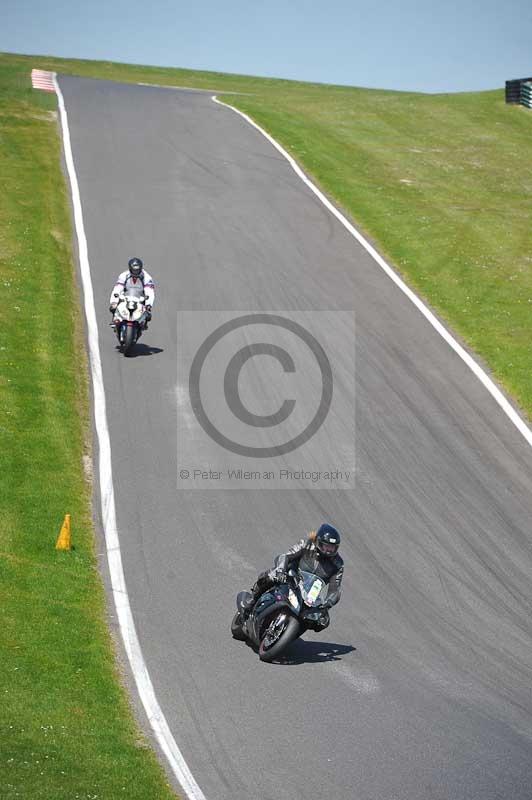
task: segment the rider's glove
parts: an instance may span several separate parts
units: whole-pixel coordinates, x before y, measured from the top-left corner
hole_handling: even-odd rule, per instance
[[[277,567],[269,571],[268,575],[271,580],[277,583],[282,583],[286,582],[287,576],[285,570],[281,567]]]
[[[152,315],[151,310],[152,312],[152,307],[151,305],[145,305],[146,317],[149,322],[152,318]]]

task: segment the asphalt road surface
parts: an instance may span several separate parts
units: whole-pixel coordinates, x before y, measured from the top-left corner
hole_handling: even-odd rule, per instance
[[[472,373],[344,228],[327,212],[268,141],[231,110],[214,104],[206,94],[61,77],[81,194],[99,325],[120,535],[126,578],[142,648],[161,705],[194,777],[209,800],[293,800],[329,797],[347,800],[528,800],[532,797],[532,485],[530,448]],[[185,461],[195,468],[247,462],[207,436],[188,407],[188,386],[180,365],[181,333],[189,350],[207,334],[210,312],[290,314],[315,310],[347,312],[317,323],[334,362],[338,400],[317,450],[285,455],[286,464],[353,467],[349,448],[355,435],[356,472],[352,488],[248,488],[217,488],[214,479],[187,488],[176,473]],[[290,649],[285,664],[264,665],[248,645],[231,640],[229,629],[236,591],[248,587],[273,556],[326,518],[341,528],[346,571],[343,596],[324,634],[308,634]],[[141,255],[158,283],[154,320],[131,359],[118,354],[108,323],[108,296],[114,280],[131,255]],[[261,354],[242,366],[243,405],[258,416],[276,410],[290,375],[273,355]],[[214,365],[201,384],[208,415],[218,414],[226,398]],[[356,424],[348,389],[352,366],[351,310],[356,318]],[[254,432],[267,444],[275,428],[264,426]],[[247,427],[232,414],[234,434]],[[300,401],[301,419],[312,410]]]

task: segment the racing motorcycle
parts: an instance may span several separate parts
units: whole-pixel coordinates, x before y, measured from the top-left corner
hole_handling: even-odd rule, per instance
[[[328,584],[314,574],[298,569],[290,569],[285,583],[275,585],[260,596],[247,617],[245,613],[245,604],[251,597],[251,593],[244,591],[239,593],[236,602],[238,610],[231,623],[231,631],[234,638],[243,641],[247,639],[258,648],[259,657],[262,661],[271,662],[276,659],[289,644],[308,630],[321,631],[328,625],[328,615],[323,607],[328,595]]]
[[[131,349],[142,334],[147,320],[147,313],[145,307],[146,298],[144,294],[138,295],[127,294],[123,292],[118,295],[118,302],[115,314],[117,321],[113,324],[120,346],[120,351],[127,356]]]

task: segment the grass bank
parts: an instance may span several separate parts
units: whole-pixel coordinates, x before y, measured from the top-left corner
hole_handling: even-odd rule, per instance
[[[153,753],[139,735],[118,677],[105,618],[103,590],[96,563],[90,508],[90,484],[82,468],[86,454],[89,420],[86,364],[79,315],[80,301],[73,277],[70,222],[65,184],[59,166],[60,151],[54,96],[32,91],[27,68],[0,59],[0,289],[1,293],[0,380],[0,655],[0,797],[39,800],[109,799],[168,800],[174,796]],[[53,550],[64,512],[72,513],[75,550],[67,554]]]
[[[348,213],[414,287],[485,361],[494,375],[532,418],[532,222],[532,111],[504,105],[503,90],[451,95],[431,95],[312,84],[215,73],[99,62],[5,55],[0,60],[28,69],[34,66],[90,77],[196,87],[243,94],[225,98],[269,130]]]

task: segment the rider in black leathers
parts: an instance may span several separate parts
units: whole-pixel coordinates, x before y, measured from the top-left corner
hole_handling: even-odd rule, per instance
[[[278,556],[275,560],[276,566],[271,570],[263,572],[259,575],[252,589],[252,596],[244,606],[245,611],[249,613],[259,597],[276,583],[285,583],[289,568],[297,568],[313,573],[328,584],[329,590],[326,602],[322,608],[322,617],[320,629],[327,627],[329,620],[328,609],[337,603],[340,597],[344,566],[343,560],[338,553],[340,541],[340,533],[331,525],[323,523],[318,530],[310,533],[307,539],[302,539],[285,553]]]

